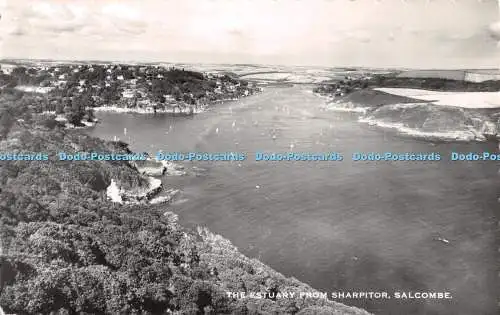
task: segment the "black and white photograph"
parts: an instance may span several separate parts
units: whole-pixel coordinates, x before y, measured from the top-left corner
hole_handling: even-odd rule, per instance
[[[500,0],[0,0],[0,315],[220,315],[496,315],[500,309]]]

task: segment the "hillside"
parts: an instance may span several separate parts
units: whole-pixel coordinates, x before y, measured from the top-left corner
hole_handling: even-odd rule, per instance
[[[126,146],[89,137],[74,130],[66,130],[52,118],[19,118],[29,110],[25,99],[4,99],[0,104],[0,152],[32,153],[41,152],[50,155],[48,161],[0,161],[0,265],[0,304],[6,313],[29,314],[309,314],[369,314],[364,311],[326,300],[306,298],[280,299],[236,299],[228,296],[225,292],[315,292],[312,288],[292,278],[287,278],[256,260],[245,257],[228,241],[202,228],[193,231],[179,225],[175,214],[168,211],[167,205],[121,205],[108,201],[105,194],[106,188],[114,180],[129,188],[147,185],[146,179],[127,161],[103,161],[69,162],[56,160],[52,156],[54,152],[98,151],[127,152]]]
[[[313,91],[322,95],[337,96],[344,96],[355,91],[374,88],[403,88],[422,89],[434,91],[465,92],[493,92],[500,91],[500,80],[493,80],[481,82],[472,82],[461,80],[457,80],[433,77],[403,77],[397,74],[378,74],[358,79],[354,79],[347,77],[343,80],[327,84],[318,85]]]
[[[244,80],[239,80],[227,74],[214,74],[150,65],[105,64],[47,63],[28,63],[24,64],[0,64],[0,90],[3,95],[18,97],[23,94],[28,94],[37,102],[31,102],[37,112],[52,112],[75,126],[83,126],[94,122],[93,110],[109,110],[145,113],[170,113],[184,115],[191,115],[218,101],[237,98],[250,95],[259,91],[258,88]]]

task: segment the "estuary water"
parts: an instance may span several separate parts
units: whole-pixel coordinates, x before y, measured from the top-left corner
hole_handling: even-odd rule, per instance
[[[116,137],[129,143],[133,151],[208,152],[239,152],[248,154],[247,160],[239,162],[183,162],[187,176],[165,178],[166,185],[183,191],[170,208],[179,215],[181,223],[190,226],[202,225],[229,239],[246,255],[257,258],[287,276],[293,276],[319,290],[327,292],[384,291],[391,295],[395,292],[451,292],[452,300],[337,299],[344,304],[361,307],[376,314],[496,314],[498,242],[496,238],[500,191],[499,162],[458,162],[449,160],[450,152],[482,151],[499,152],[496,143],[427,141],[402,136],[358,122],[355,114],[323,110],[324,100],[312,94],[310,86],[270,87],[260,94],[218,105],[207,112],[191,117],[184,117],[99,113],[101,124],[90,130],[90,134],[110,140]],[[441,154],[442,161],[417,162],[351,161],[352,152],[435,152]],[[342,162],[328,161],[266,162],[254,160],[255,151],[280,152],[339,152],[345,157]]]

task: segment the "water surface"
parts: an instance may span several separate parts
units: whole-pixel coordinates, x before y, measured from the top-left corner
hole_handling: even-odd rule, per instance
[[[496,228],[499,190],[498,165],[493,162],[447,162],[449,151],[495,151],[495,145],[490,143],[433,143],[400,136],[358,123],[352,114],[322,111],[323,100],[311,94],[306,86],[267,89],[264,93],[221,105],[206,113],[189,118],[99,113],[102,123],[90,132],[107,140],[117,137],[130,143],[133,150],[154,152],[161,149],[166,151],[239,152],[271,151],[342,152],[345,158],[344,162],[255,162],[251,154],[244,162],[185,163],[189,176],[167,178],[166,184],[182,189],[181,202],[172,205],[172,210],[180,214],[181,223],[191,226],[203,225],[231,240],[244,254],[258,258],[285,275],[295,277],[322,291],[448,291],[452,293],[453,300],[416,301],[380,300],[338,300],[346,304],[359,306],[377,314],[496,314],[497,281],[496,274]],[[350,154],[357,151],[440,152],[445,160],[440,162],[351,162]]]

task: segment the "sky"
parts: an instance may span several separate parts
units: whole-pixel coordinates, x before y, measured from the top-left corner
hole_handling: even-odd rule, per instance
[[[51,59],[184,62],[281,64],[290,65],[349,66],[428,68],[500,68],[500,12],[498,0],[100,0],[0,0],[0,58],[36,58]]]

